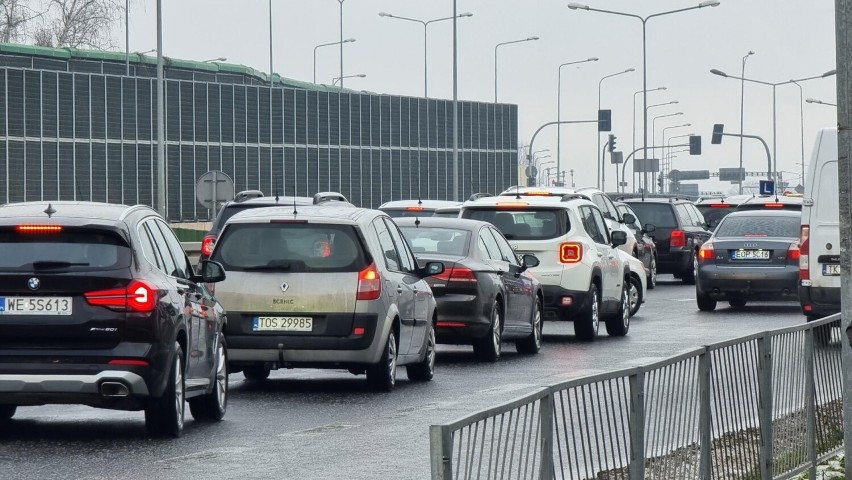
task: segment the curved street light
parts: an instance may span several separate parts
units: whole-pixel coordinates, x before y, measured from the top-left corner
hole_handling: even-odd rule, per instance
[[[591,57],[587,59],[563,63],[558,66],[558,75],[557,98],[557,122],[562,122],[561,121],[561,76],[562,68],[566,66],[591,62],[595,62],[599,60],[597,57]],[[562,123],[557,123],[557,170],[561,165],[561,137]]]
[[[357,74],[345,76],[341,78],[342,77],[334,77],[333,80],[332,86],[336,85],[339,80],[341,84],[341,89],[342,87],[342,79],[351,78],[364,78],[368,75],[361,73],[363,74]]]
[[[357,40],[354,38],[349,38],[342,41],[331,42],[329,43],[320,44],[314,47],[313,60],[313,83],[316,84],[317,50],[322,47],[331,46],[342,44],[355,42]],[[339,78],[338,76],[334,78]]]
[[[598,130],[596,134],[597,138],[597,142],[596,157],[600,151],[601,159],[597,166],[597,188],[604,189],[605,178],[604,163],[605,154],[601,150],[600,140],[601,136],[601,132]],[[599,80],[598,93],[598,111],[601,111],[601,88],[604,80],[610,78],[628,73],[634,72],[636,69],[631,67],[622,71],[604,76]]]
[[[494,102],[497,103],[497,96],[498,64],[497,59],[498,47],[506,45],[527,42],[532,41],[536,41],[540,39],[538,36],[531,36],[526,38],[505,42],[499,43],[495,46],[494,53]]]

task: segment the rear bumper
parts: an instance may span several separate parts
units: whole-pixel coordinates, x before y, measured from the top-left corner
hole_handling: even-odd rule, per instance
[[[544,316],[544,320],[573,321],[574,317],[590,308],[589,293],[584,291],[569,290],[558,286],[548,285],[542,285]],[[563,298],[570,299],[570,304],[563,304]]]
[[[490,312],[490,300],[479,295],[450,294],[436,297],[438,317],[437,319],[436,336],[438,343],[457,344],[469,344],[473,340],[481,338],[489,334],[491,321]]]
[[[60,404],[81,404],[102,407],[132,409],[141,408],[141,403],[136,401],[138,397],[148,397],[149,393],[146,383],[142,376],[129,371],[114,371],[108,370],[92,375],[56,374],[0,374],[0,404],[25,405]],[[115,396],[103,395],[101,390],[104,384],[119,384],[127,388],[127,395]]]
[[[676,249],[663,253],[658,251],[657,256],[657,272],[660,274],[680,274],[693,268],[692,263],[692,251],[685,249]]]
[[[701,265],[698,270],[696,285],[697,292],[718,300],[724,300],[732,298],[745,298],[759,300],[794,300],[798,297],[797,288],[799,273],[797,266],[790,266],[775,268],[760,267],[748,268],[723,267],[714,265]]]
[[[798,292],[799,298],[803,313],[809,316],[822,317],[841,312],[841,300],[840,302],[841,289],[837,287],[812,287],[798,286]]]

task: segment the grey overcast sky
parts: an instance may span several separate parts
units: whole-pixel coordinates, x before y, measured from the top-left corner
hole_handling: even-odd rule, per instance
[[[691,122],[692,127],[669,129],[666,137],[693,132],[704,136],[703,157],[690,157],[684,153],[674,160],[674,168],[685,170],[738,166],[739,142],[727,137],[720,146],[709,143],[713,123],[725,123],[727,132],[739,132],[740,81],[709,74],[711,67],[739,76],[742,58],[750,49],[757,53],[747,61],[746,77],[774,83],[818,75],[835,68],[834,1],[826,0],[721,0],[721,5],[651,19],[648,23],[648,88],[667,86],[667,91],[649,93],[649,104],[678,100],[680,104],[652,109],[650,117],[683,111],[683,115],[656,120],[658,144],[662,128]],[[618,149],[630,152],[634,93],[642,89],[642,29],[638,19],[569,9],[567,0],[458,0],[459,12],[471,12],[475,16],[459,20],[459,97],[466,100],[494,101],[494,48],[497,43],[539,35],[540,40],[499,48],[499,101],[519,104],[519,142],[525,145],[540,124],[556,119],[557,65],[596,56],[601,61],[563,68],[562,119],[594,119],[600,78],[633,67],[637,71],[603,81],[602,106],[613,110],[613,133],[618,136]],[[346,80],[346,87],[377,92],[416,96],[423,95],[423,31],[420,25],[377,16],[380,11],[427,20],[452,15],[452,0],[344,0],[344,36],[358,39],[345,47],[345,75],[365,73],[367,77]],[[268,1],[264,0],[164,0],[164,52],[166,56],[198,60],[220,57],[264,71],[269,71]],[[283,76],[311,81],[314,46],[339,39],[339,3],[335,0],[273,0],[274,70]],[[777,89],[777,166],[795,186],[801,175],[801,151],[799,88],[788,84]],[[563,126],[562,169],[574,169],[576,185],[595,185],[596,134],[593,126]],[[435,97],[452,98],[452,27],[449,21],[429,26],[429,94]],[[746,83],[744,132],[763,136],[772,148],[772,87]],[[154,2],[139,2],[131,9],[131,51],[145,51],[156,47],[156,14]],[[587,0],[592,7],[645,15],[697,5],[700,0]],[[837,124],[834,107],[804,103],[804,140],[807,163],[817,129]],[[317,61],[318,82],[329,83],[339,72],[337,47],[320,48]],[[803,83],[804,95],[835,103],[835,81],[833,77]],[[744,165],[749,172],[766,170],[764,147],[753,140],[744,142]],[[551,126],[536,139],[536,150],[550,148],[551,160],[556,158],[556,129]],[[704,180],[701,189],[729,191],[732,184]],[[636,145],[641,146],[641,95],[637,96]],[[607,166],[607,190],[614,190],[613,166]],[[123,46],[123,35],[115,41]]]

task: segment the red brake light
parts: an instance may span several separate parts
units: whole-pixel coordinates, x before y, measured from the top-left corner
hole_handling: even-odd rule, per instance
[[[684,247],[686,244],[686,236],[684,230],[673,230],[671,234],[670,241],[670,247]]]
[[[710,204],[711,208],[729,208],[730,206],[730,204],[722,203],[717,203],[715,204]]]
[[[469,283],[478,282],[474,272],[470,268],[456,266],[449,269],[445,269],[445,271],[439,275],[432,277],[445,282],[449,285],[450,282],[458,282]]]
[[[784,204],[782,203],[766,203],[764,206],[767,208],[783,208]]]
[[[358,287],[356,300],[375,300],[381,297],[381,278],[374,262],[359,273]]]
[[[425,208],[421,206],[412,206],[405,209],[408,211],[417,212],[421,212],[425,211]]]
[[[802,225],[800,233],[799,252],[799,258],[800,280],[809,280],[810,273],[809,268],[809,225]]]
[[[149,366],[149,362],[145,360],[123,359],[116,359],[108,362],[109,365],[135,366],[140,366],[145,367]]]
[[[551,192],[545,191],[528,191],[523,193],[524,196],[552,196]]]
[[[525,208],[529,206],[529,202],[497,202],[496,205],[498,209],[508,209],[521,208]]]
[[[209,234],[204,237],[201,246],[201,253],[208,257],[212,255],[213,248],[215,245],[217,235],[213,234]]]
[[[571,243],[564,243],[560,245],[560,261],[563,263],[577,263],[581,261],[583,256],[583,247],[581,243],[569,242]]]
[[[37,234],[54,233],[58,233],[62,231],[62,226],[56,225],[17,225],[16,230],[20,233],[32,233]]]
[[[797,244],[793,242],[788,249],[787,254],[787,260],[799,261],[801,254],[800,250]]]
[[[703,244],[699,250],[698,254],[699,260],[703,261],[710,260],[715,260],[715,250],[714,246],[712,242],[708,241]]]
[[[89,292],[83,294],[90,305],[101,306],[118,309],[123,309],[138,312],[151,312],[155,309],[157,300],[157,288],[147,282],[134,280],[125,288],[112,289]]]

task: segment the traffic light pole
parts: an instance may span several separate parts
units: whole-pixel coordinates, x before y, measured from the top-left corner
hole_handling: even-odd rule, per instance
[[[527,158],[528,161],[531,161],[533,157],[534,145],[535,140],[537,136],[545,127],[554,125],[569,124],[592,123],[600,123],[599,119],[595,120],[576,120],[556,121],[548,122],[540,126],[535,132],[532,137],[530,142],[529,147]],[[557,174],[558,177],[558,171]]]
[[[644,150],[646,148],[638,148],[633,151],[624,159],[624,163],[622,165],[622,174],[621,172],[622,179],[626,178],[625,174],[626,166],[628,162],[636,153]],[[659,149],[673,147],[689,147],[689,144],[680,144],[682,145],[658,146],[651,146],[647,147],[648,150]],[[621,193],[624,193],[623,189]],[[635,194],[635,188],[634,191]]]
[[[773,181],[773,177],[772,158],[767,144],[760,136],[743,134],[727,133],[718,133],[719,135],[724,136],[728,136],[742,138],[747,138],[756,139],[760,141],[763,145],[765,149],[767,157],[768,165],[767,173],[768,171],[767,180]]]
[[[601,151],[601,161],[600,165],[602,165],[601,171],[602,170],[603,171],[606,169],[602,167],[605,166],[605,155],[607,150],[608,150],[610,143],[609,139],[604,145]],[[603,181],[603,177],[602,175],[602,180],[601,189],[603,189],[605,184]],[[616,182],[618,182],[618,180],[616,177]]]

